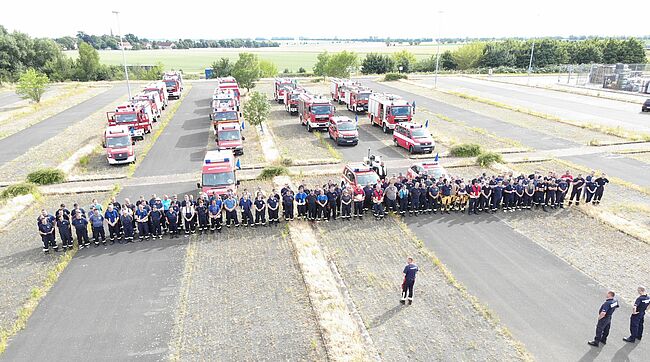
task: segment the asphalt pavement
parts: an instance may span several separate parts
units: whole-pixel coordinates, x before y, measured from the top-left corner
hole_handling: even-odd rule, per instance
[[[475,95],[484,98],[552,115],[566,119],[602,125],[608,127],[621,127],[633,131],[650,132],[650,115],[641,113],[641,103],[636,104],[601,98],[511,84],[500,83],[465,77],[448,77],[438,77],[438,87]],[[431,77],[423,77],[419,82],[429,85],[433,85],[435,79]]]
[[[13,361],[139,360],[150,361],[168,360],[168,347],[173,327],[182,275],[187,242],[186,238],[170,240],[166,237],[161,240],[149,241],[80,250],[42,301],[28,322],[27,327],[12,340],[0,360]],[[137,176],[152,176],[169,174],[171,166],[174,172],[185,173],[197,170],[198,149],[205,149],[209,135],[208,110],[200,107],[210,96],[213,85],[209,83],[196,83],[185,97],[177,112],[138,169]],[[124,188],[118,196],[120,203],[128,196],[133,203],[142,194],[148,200],[151,195],[196,193],[195,182]]]
[[[6,91],[0,93],[0,108],[7,106],[20,101],[23,100],[13,91]]]
[[[78,104],[40,122],[16,133],[0,140],[0,147],[3,151],[0,154],[0,165],[10,161],[21,155],[25,154],[28,150],[40,144],[57,135],[63,130],[71,125],[84,119],[113,102],[121,96],[126,96],[126,87],[122,85],[116,85],[104,92]]]

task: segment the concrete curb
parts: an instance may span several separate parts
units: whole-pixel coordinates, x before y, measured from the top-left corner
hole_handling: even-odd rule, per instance
[[[24,195],[17,196],[7,201],[5,205],[0,209],[0,230],[2,230],[12,222],[16,216],[22,212],[32,204],[36,200],[32,194],[28,194]]]

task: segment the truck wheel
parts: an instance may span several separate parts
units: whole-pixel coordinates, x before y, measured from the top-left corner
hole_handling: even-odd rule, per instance
[[[382,129],[384,133],[388,133],[388,128],[386,123],[384,121],[382,128]]]

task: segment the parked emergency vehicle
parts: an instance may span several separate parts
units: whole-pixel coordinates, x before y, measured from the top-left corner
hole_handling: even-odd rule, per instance
[[[145,133],[150,133],[153,125],[153,116],[150,104],[148,101],[131,101],[131,102],[118,106],[115,111],[107,113],[108,122],[109,126],[126,126],[128,127],[132,137],[142,139],[144,139]]]
[[[440,178],[450,178],[444,167],[440,165],[440,163],[436,161],[426,161],[413,164],[407,171],[407,177],[410,178],[421,177],[427,175],[429,179],[436,180]]]
[[[232,90],[234,93],[238,103],[239,101],[240,103],[240,96],[241,94],[239,86],[235,78],[233,77],[220,77],[222,78],[217,78],[218,86],[219,89],[226,90]]]
[[[132,163],[136,161],[134,146],[135,142],[133,141],[127,126],[110,126],[105,129],[102,145],[106,150],[106,155],[109,165],[117,164]]]
[[[161,117],[162,111],[162,105],[158,97],[157,92],[144,92],[136,94],[133,98],[134,101],[139,101],[148,102],[151,108],[152,113],[154,122]]]
[[[212,125],[216,133],[217,125],[218,123],[227,122],[235,122],[239,123],[239,112],[231,108],[222,108],[224,109],[217,108],[212,110],[214,111],[210,114],[210,118],[212,121]]]
[[[330,84],[330,93],[333,101],[339,102],[339,104],[343,103],[345,86],[350,86],[354,84],[351,80],[348,79],[332,78]]]
[[[152,83],[151,83],[144,87],[143,91],[148,92],[152,92],[154,91],[158,93],[160,101],[162,104],[162,109],[164,110],[168,105],[168,95],[166,85],[164,82],[160,81]]]
[[[239,182],[236,178],[236,170],[233,153],[229,150],[219,151],[221,150],[213,150],[207,152],[203,160],[201,182],[197,183],[197,187],[210,196],[212,195],[219,196],[226,194],[230,190],[236,193],[236,188]]]
[[[213,94],[212,101],[212,105],[213,109],[222,108],[230,108],[234,109],[239,112],[240,108],[240,104],[233,89],[222,89],[216,88]]]
[[[411,122],[402,122],[404,123],[397,124],[393,133],[393,141],[395,145],[406,149],[411,153],[431,153],[435,147],[435,143],[429,132],[422,124]]]
[[[287,89],[292,89],[296,87],[296,85],[294,81],[288,78],[274,78],[274,100],[279,103],[283,103],[285,98],[284,96]]]
[[[362,113],[368,111],[368,103],[370,95],[372,92],[369,88],[363,87],[357,84],[353,84],[351,85],[347,85],[343,87],[343,103],[345,103],[348,110],[357,113]]]
[[[165,72],[162,79],[166,86],[168,94],[168,97],[172,97],[178,99],[180,98],[183,89],[183,85],[182,74],[179,72]]]
[[[328,131],[330,139],[334,139],[337,145],[358,145],[358,134],[357,125],[356,121],[344,116],[336,116],[331,119],[329,124]]]
[[[395,125],[402,122],[409,122],[412,118],[412,107],[409,102],[396,95],[380,93],[373,93],[369,95],[368,110],[371,124],[381,126],[384,132],[387,133],[395,128]]]
[[[307,126],[307,130],[311,133],[313,129],[327,129],[330,121],[334,115],[334,108],[327,99],[307,93],[300,95],[298,99],[298,107],[299,117],[302,124]]]
[[[303,88],[298,87],[290,89],[284,92],[284,100],[283,102],[285,106],[285,110],[292,115],[297,114],[298,112],[298,99],[300,95],[306,92]]]
[[[359,185],[363,187],[367,185],[373,185],[380,181],[378,174],[367,164],[360,162],[356,162],[354,163],[350,163],[345,166],[342,173],[342,182],[347,185],[355,186]]]
[[[235,155],[243,155],[244,152],[243,147],[243,143],[244,137],[242,136],[239,122],[218,122],[215,127],[216,143],[218,150],[232,150]]]

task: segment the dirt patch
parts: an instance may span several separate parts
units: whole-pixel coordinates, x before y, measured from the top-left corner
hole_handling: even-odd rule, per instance
[[[625,153],[625,157],[631,158],[647,164],[650,164],[650,152],[645,152],[643,153]]]

